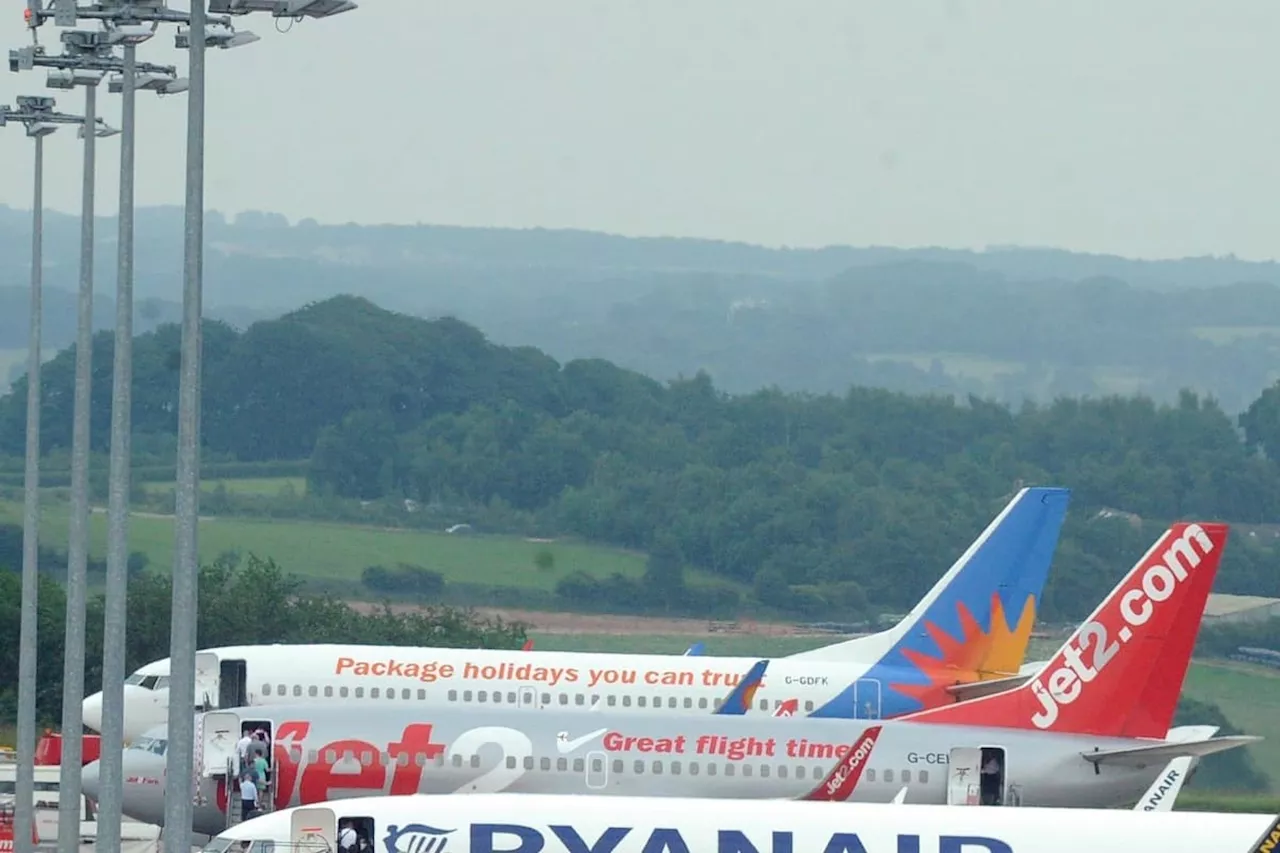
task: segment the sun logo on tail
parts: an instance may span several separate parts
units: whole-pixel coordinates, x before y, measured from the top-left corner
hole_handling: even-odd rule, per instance
[[[1014,676],[1021,667],[1035,619],[1035,596],[1028,596],[1018,616],[1016,624],[1010,625],[1000,595],[994,594],[990,631],[985,631],[963,602],[957,604],[961,636],[955,638],[932,622],[925,622],[925,629],[938,651],[923,651],[919,648],[903,648],[901,654],[917,668],[925,680],[917,683],[890,683],[891,689],[914,699],[926,708],[949,703],[951,699],[945,688],[952,685]]]

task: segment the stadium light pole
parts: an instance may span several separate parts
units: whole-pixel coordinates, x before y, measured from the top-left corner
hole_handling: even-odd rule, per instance
[[[26,449],[24,488],[24,523],[19,665],[18,761],[15,781],[14,850],[20,853],[33,850],[34,810],[35,695],[36,691],[38,576],[40,416],[41,389],[40,380],[41,354],[44,138],[56,131],[60,124],[82,124],[84,117],[54,112],[55,100],[49,97],[34,96],[17,98],[17,110],[0,105],[0,127],[13,120],[24,125],[27,135],[34,139],[31,281],[27,378]],[[109,130],[95,121],[92,125],[105,135]]]

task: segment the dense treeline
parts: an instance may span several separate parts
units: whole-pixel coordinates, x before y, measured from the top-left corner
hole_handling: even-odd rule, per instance
[[[1273,523],[1280,519],[1280,478],[1273,459],[1280,450],[1280,390],[1267,391],[1240,419],[1244,435],[1215,401],[1187,392],[1171,407],[1143,398],[1066,399],[1014,409],[973,398],[915,397],[862,387],[826,397],[770,391],[727,397],[704,374],[663,384],[596,359],[559,364],[537,350],[495,347],[473,328],[455,320],[425,321],[384,311],[363,300],[341,297],[238,332],[210,323],[205,340],[205,441],[210,455],[247,461],[309,459],[310,491],[339,498],[451,507],[459,520],[503,518],[503,525],[546,535],[572,534],[651,552],[644,581],[573,576],[561,584],[561,599],[583,606],[642,607],[704,612],[731,607],[745,595],[789,612],[858,612],[909,607],[988,522],[1020,484],[1060,484],[1074,489],[1073,505],[1042,612],[1050,618],[1081,618],[1174,517],[1222,518],[1238,525],[1217,586],[1220,591],[1280,595]],[[170,325],[137,339],[134,418],[139,452],[171,450],[176,424],[178,330]],[[45,448],[63,450],[70,441],[72,352],[64,351],[47,367],[43,422]],[[110,339],[96,341],[94,440],[100,450],[109,440]],[[22,452],[25,392],[21,385],[0,403],[0,452]],[[685,567],[698,566],[723,579],[721,587],[685,583]]]
[[[412,613],[361,612],[328,596],[303,594],[299,580],[283,572],[272,560],[229,555],[201,568],[198,585],[198,633],[200,648],[249,643],[352,642],[411,646],[517,648],[525,641],[524,625],[481,619],[451,608],[431,608]],[[66,601],[64,588],[56,576],[65,570],[66,555],[45,549],[41,555],[38,620],[38,717],[55,726],[61,719]],[[144,571],[130,577],[126,645],[126,671],[169,655],[171,598],[170,576]],[[0,550],[0,722],[16,718],[21,601],[20,534],[18,554]],[[101,688],[103,597],[94,595],[87,608],[86,689],[92,692]]]

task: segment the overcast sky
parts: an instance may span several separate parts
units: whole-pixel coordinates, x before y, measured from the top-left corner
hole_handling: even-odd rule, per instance
[[[209,209],[278,211],[295,220],[571,227],[638,235],[707,236],[776,245],[1047,245],[1152,258],[1230,252],[1249,259],[1280,256],[1279,2],[1259,0],[1212,4],[1197,0],[882,0],[360,0],[360,10],[328,20],[301,22],[282,35],[272,19],[255,15],[237,21],[263,38],[242,50],[210,51],[206,198]],[[137,205],[182,202],[186,98],[147,95],[138,98]],[[47,142],[47,204],[62,211],[79,209],[80,163],[76,135],[64,130]],[[0,130],[0,202],[30,208],[30,145],[19,131]],[[116,210],[118,137],[100,143],[99,212]],[[40,71],[3,75],[0,101],[45,91]],[[0,23],[0,42],[16,48],[29,39],[16,1]],[[167,32],[139,50],[142,60],[186,64]],[[61,109],[80,110],[82,93],[53,92]],[[105,117],[118,124],[119,99],[102,87]],[[57,31],[50,22],[41,35],[56,53]]]

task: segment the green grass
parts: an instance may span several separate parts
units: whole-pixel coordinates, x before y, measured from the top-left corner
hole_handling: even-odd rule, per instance
[[[1184,688],[1184,696],[1216,704],[1233,724],[1248,734],[1263,736],[1264,740],[1247,748],[1257,766],[1272,777],[1273,791],[1280,786],[1277,770],[1280,766],[1280,671],[1234,663],[1198,662],[1191,667]]]
[[[275,478],[265,478],[202,480],[201,485],[202,492],[214,492],[220,484],[229,493],[239,495],[271,497],[277,496],[286,486],[291,486],[297,495],[304,495],[306,491],[306,479],[301,477],[279,477]],[[148,493],[162,493],[173,490],[176,485],[172,482],[149,482],[140,484]]]
[[[462,535],[303,521],[279,521],[233,518],[202,519],[199,528],[200,559],[210,561],[228,550],[274,558],[285,570],[303,577],[330,580],[358,580],[363,567],[379,564],[390,566],[403,562],[441,572],[447,580],[550,590],[560,578],[577,569],[601,576],[616,572],[635,577],[644,571],[644,554],[565,541],[542,543],[511,537]],[[155,569],[163,572],[172,561],[173,518],[134,514],[130,521],[129,550],[146,553]],[[41,540],[61,550],[67,541],[69,512],[66,504],[47,502],[41,512]],[[105,555],[107,514],[96,511],[91,518],[91,555],[99,559]],[[0,502],[0,522],[21,523],[22,507],[18,502]],[[554,567],[545,571],[534,568],[534,554],[545,548],[554,555]]]

